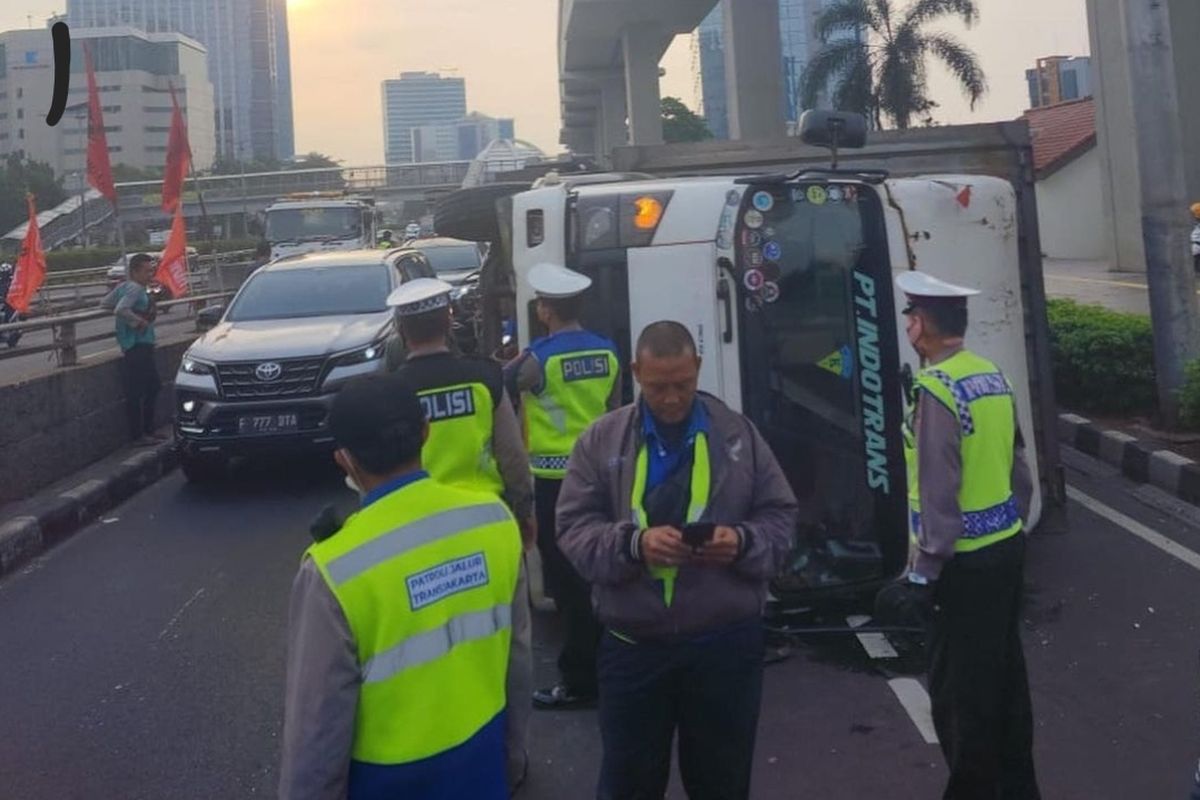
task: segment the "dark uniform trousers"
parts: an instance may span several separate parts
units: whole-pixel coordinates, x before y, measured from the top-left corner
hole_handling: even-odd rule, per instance
[[[583,695],[596,696],[598,690],[596,661],[601,629],[592,609],[590,588],[558,548],[556,537],[555,510],[562,482],[554,479],[535,478],[535,511],[537,519],[539,546],[548,591],[555,600],[564,622],[565,637],[558,661],[558,667],[563,683],[574,692]]]
[[[951,774],[943,800],[1040,800],[1032,756],[1032,709],[1019,628],[1025,544],[1023,533],[973,553],[958,553],[944,568],[935,588],[936,606],[931,630],[929,678],[933,720]]]

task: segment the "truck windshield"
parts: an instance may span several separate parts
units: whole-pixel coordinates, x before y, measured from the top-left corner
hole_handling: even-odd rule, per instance
[[[316,240],[337,240],[357,238],[362,235],[362,215],[359,209],[343,206],[333,207],[289,208],[269,210],[266,215],[266,239],[271,243],[294,242]]]
[[[796,184],[749,187],[735,232],[742,303],[740,348],[745,409],[769,441],[802,505],[802,521],[791,560],[776,587],[777,593],[872,581],[892,576],[903,567],[907,543],[904,477],[899,435],[901,418],[896,325],[882,208],[873,187],[849,184]]]
[[[346,266],[260,271],[250,278],[238,295],[225,319],[232,322],[341,315],[379,313],[387,310],[386,299],[390,290],[387,267],[380,265],[365,266]]]

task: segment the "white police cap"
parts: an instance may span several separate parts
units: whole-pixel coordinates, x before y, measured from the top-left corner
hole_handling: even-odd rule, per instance
[[[528,274],[528,282],[538,296],[556,299],[573,297],[582,293],[591,286],[592,281],[589,277],[557,264],[543,262],[532,267]]]
[[[978,290],[960,286],[953,284],[919,271],[907,271],[900,274],[895,281],[900,290],[911,297],[935,298],[965,298],[980,294]]]
[[[405,283],[391,293],[387,299],[387,304],[402,316],[410,316],[424,313],[449,306],[453,287],[448,283],[439,279],[429,278],[418,278]]]

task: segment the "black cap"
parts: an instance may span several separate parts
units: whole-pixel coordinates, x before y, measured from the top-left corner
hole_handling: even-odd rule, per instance
[[[335,397],[329,417],[329,427],[337,445],[353,452],[378,444],[387,431],[391,436],[412,437],[415,441],[418,452],[425,415],[423,408],[415,392],[399,375],[389,373],[356,378],[348,382]]]

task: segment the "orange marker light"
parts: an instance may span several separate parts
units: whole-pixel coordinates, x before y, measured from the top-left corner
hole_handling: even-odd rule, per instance
[[[656,228],[660,221],[664,210],[661,202],[651,196],[643,196],[634,199],[635,213],[633,221],[634,227],[640,230],[652,230]]]

